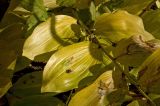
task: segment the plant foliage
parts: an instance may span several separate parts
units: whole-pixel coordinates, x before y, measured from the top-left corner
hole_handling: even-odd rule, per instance
[[[159,30],[160,23],[159,19],[160,13],[160,2],[157,0],[11,0],[9,7],[0,23],[0,98],[7,98],[8,102],[10,106],[45,106],[51,106],[160,106],[160,71],[160,28]]]

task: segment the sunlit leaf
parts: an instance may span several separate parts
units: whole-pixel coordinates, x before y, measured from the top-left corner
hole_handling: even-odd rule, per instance
[[[69,6],[76,8],[82,9],[89,8],[91,1],[92,0],[57,0],[57,4],[58,4],[62,6],[71,7]]]
[[[5,77],[1,75],[0,78],[0,99],[3,95],[4,97],[4,95],[12,85],[12,84],[9,78]]]
[[[160,15],[160,10],[158,9],[159,10],[154,10],[145,12],[145,13],[142,17],[142,18],[144,22],[144,26],[146,30],[152,34],[153,34],[154,37],[158,39],[160,39],[160,28],[159,30],[160,23],[160,19],[159,21]]]
[[[151,5],[152,2],[156,0],[113,0],[115,1],[111,0],[109,3],[109,7],[110,5],[112,9],[122,9],[127,11],[133,14],[139,15],[137,14],[139,14],[143,11],[145,11],[143,10],[149,6],[147,5]]]
[[[159,9],[160,7],[160,1],[158,0],[156,1],[156,5]]]
[[[136,67],[142,64],[143,61],[153,52],[158,48],[160,48],[160,40],[159,43],[154,40],[156,42],[150,41],[146,42],[142,36],[133,36],[128,39],[123,39],[117,43],[116,47],[113,47],[113,52],[114,58],[122,64],[129,66]]]
[[[94,2],[91,2],[90,9],[91,17],[93,18],[91,18],[94,22],[96,18],[96,8]]]
[[[57,4],[61,5],[62,6],[67,6],[65,7],[73,6],[76,2],[76,0],[56,0]]]
[[[112,71],[107,71],[101,75],[94,83],[87,87],[83,89],[74,95],[69,103],[69,106],[107,106],[109,102],[107,101],[106,94],[112,91],[113,89]]]
[[[95,25],[95,29],[96,29],[95,33],[97,36],[101,36],[101,37],[110,41],[115,42],[121,40],[123,38],[128,38],[134,35],[143,35],[145,39],[150,40],[148,39],[153,39],[153,36],[144,30],[142,19],[140,17],[130,14],[129,13],[125,11],[120,10],[112,13],[105,13],[98,17],[97,18]]]
[[[57,15],[57,16],[50,18],[45,22],[42,23],[35,28],[33,32],[27,39],[25,42],[23,50],[23,56],[25,56],[32,60],[33,60],[35,56],[48,52],[54,51],[58,49],[59,47],[69,45],[67,44],[71,44],[71,40],[76,40],[77,36],[81,35],[80,34],[80,32],[78,30],[79,27],[77,26],[76,21],[75,19],[69,16],[61,15]]]
[[[64,106],[64,103],[58,99],[54,97],[46,96],[42,96],[44,95],[40,96],[33,96],[27,97],[15,102],[13,106]]]
[[[159,92],[160,86],[160,73],[159,75],[160,67],[160,59],[159,57],[160,53],[160,49],[159,49],[155,51],[151,56],[147,58],[145,62],[140,66],[138,70],[139,72],[139,76],[138,81],[140,85],[143,89],[149,93],[152,92],[150,93],[155,93],[160,94],[160,90]]]
[[[43,0],[44,4],[44,6],[50,9],[53,9],[59,6],[56,4],[56,0]]]
[[[133,14],[140,14],[143,10],[144,9],[148,7],[149,4],[150,6],[152,2],[156,0],[125,0],[127,1],[123,0],[125,1],[120,5],[119,4],[119,8],[124,9],[129,12]]]
[[[89,8],[89,7],[91,4],[92,0],[55,0],[58,2],[56,3],[62,6],[71,7],[69,6],[80,9],[84,9]],[[106,2],[110,0],[93,0],[93,1],[96,6],[103,2]]]
[[[43,82],[41,91],[44,92],[62,92],[70,90],[74,88],[77,88],[78,86],[79,81],[86,77],[87,76],[91,75],[91,73],[89,69],[90,67],[99,63],[99,61],[102,61],[102,52],[98,47],[98,46],[92,43],[90,43],[86,41],[87,42],[83,42],[76,44],[71,45],[63,48],[54,54],[52,56],[45,67],[43,75]],[[99,69],[98,67],[96,71],[100,70]]]

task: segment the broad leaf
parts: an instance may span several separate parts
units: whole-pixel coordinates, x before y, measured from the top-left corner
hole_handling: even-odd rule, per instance
[[[57,98],[48,96],[42,96],[44,95],[40,96],[32,96],[21,99],[19,100],[21,101],[17,101],[12,105],[15,106],[64,106],[64,103],[58,99]]]
[[[160,86],[160,73],[159,75],[160,67],[160,59],[159,57],[160,53],[160,49],[159,49],[155,51],[151,56],[147,58],[145,62],[139,67],[138,72],[139,70],[139,75],[138,82],[143,89],[149,93],[153,93],[160,94],[160,90],[159,92]]]
[[[79,28],[76,23],[76,20],[73,18],[69,16],[61,15],[57,15],[57,16],[50,18],[47,21],[40,24],[34,29],[33,33],[29,36],[25,42],[23,50],[23,56],[25,56],[30,59],[33,60],[35,56],[45,53],[57,50],[60,47],[65,46],[71,44],[72,41],[70,40],[76,41],[76,37],[78,42],[78,40],[77,36],[79,36],[80,35]]]
[[[5,77],[1,75],[0,78],[0,99],[4,94],[5,96],[5,94],[12,85],[12,84],[9,78]]]
[[[158,0],[156,1],[156,5],[159,9],[160,7],[160,1]]]
[[[90,4],[92,0],[76,0],[76,2],[75,7],[81,9],[89,8]]]
[[[140,105],[137,100],[135,100],[133,101],[126,106],[140,106]]]
[[[33,12],[33,15],[37,16],[35,17],[39,19],[37,20],[44,21],[46,20],[48,16],[47,15],[47,11],[45,9],[44,5],[43,0],[33,0],[35,1],[29,0],[21,0],[21,3],[19,4],[21,4],[24,9],[25,7],[25,9],[30,11]]]
[[[143,10],[149,6],[147,5],[151,5],[152,2],[156,0],[113,0],[115,1],[111,0],[108,5],[109,6],[111,7],[109,8],[116,9],[122,9],[127,11],[133,14],[139,15],[137,14],[139,14],[143,11],[145,11]]]
[[[61,6],[67,6],[65,7],[73,6],[76,2],[76,0],[56,0],[57,4],[59,4]]]
[[[37,95],[41,93],[40,91],[42,82],[42,72],[34,72],[27,74],[23,76],[19,79],[18,80],[14,85],[11,90],[10,92],[11,92],[15,95],[13,96],[24,97],[33,95]]]
[[[5,16],[4,14],[3,18],[0,23],[0,28],[3,28],[7,26],[7,25],[11,25],[17,23],[24,23],[25,21],[21,18],[20,17],[15,15],[14,13],[13,15],[13,11],[17,6],[18,8],[19,2],[20,4],[19,0],[11,0],[10,3],[10,4],[6,12],[5,11]]]
[[[103,2],[106,2],[110,0],[57,0],[56,0],[58,5],[68,7],[72,7],[80,9],[85,9],[90,7],[92,1],[93,1],[96,6]]]
[[[59,6],[56,4],[56,0],[43,0],[44,4],[44,6],[50,9],[53,9]]]
[[[95,6],[96,6],[103,2],[107,2],[109,0],[76,0],[75,7],[76,8],[81,9],[85,9],[90,7],[91,4],[92,6],[91,2],[93,2]]]
[[[22,51],[23,44],[24,40],[22,34],[23,36],[23,24],[17,23],[18,24],[13,24],[7,27],[0,32],[0,53],[1,51],[0,58],[0,62],[1,66],[7,69],[8,66],[16,59],[18,55],[21,55]]]
[[[112,91],[114,86],[113,85],[112,75],[112,71],[107,71],[101,75],[94,83],[87,87],[81,90],[73,96],[70,102],[69,101],[69,106],[105,106],[109,105],[106,96],[108,93]]]
[[[86,41],[87,42],[83,42],[76,44],[71,45],[63,48],[58,51],[54,54],[52,56],[49,60],[45,67],[43,75],[43,82],[41,91],[44,92],[62,92],[70,90],[78,87],[78,85],[79,81],[88,76],[92,74],[91,73],[89,70],[90,67],[99,63],[99,61],[102,61],[102,52],[98,47],[96,44],[90,43]],[[98,67],[96,71],[100,70],[99,69]]]
[[[94,22],[96,18],[96,8],[94,2],[91,2],[90,9],[91,18]]]
[[[116,60],[120,62],[121,64],[129,66],[136,67],[142,64],[143,61],[153,52],[158,48],[160,48],[160,40],[159,42],[154,40],[156,42],[150,41],[146,42],[142,36],[133,36],[128,39],[123,39],[118,42],[117,43],[116,47],[113,47],[113,55],[115,59]]]
[[[160,28],[159,30],[160,23],[160,19],[159,21],[160,15],[160,9],[157,10],[151,11],[144,12],[146,13],[142,16],[142,18],[144,22],[144,26],[146,30],[152,34],[153,34],[154,37],[158,39],[160,39]]]
[[[43,0],[33,0],[35,1],[31,0],[21,0],[20,5],[25,9],[31,12],[31,14],[28,19],[27,21],[28,29],[29,30],[35,26],[37,24],[38,24],[39,21],[45,21],[48,17],[48,15],[46,9],[45,9]]]
[[[128,93],[126,89],[122,88],[118,89],[116,89],[111,92],[108,94],[107,95],[107,100],[109,101],[110,105],[112,104],[114,106],[118,106],[122,105],[122,103],[126,101],[131,99],[131,97],[125,94],[127,94]]]
[[[123,9],[133,14],[137,14],[137,15],[141,13],[143,11],[145,11],[143,10],[149,6],[147,5],[151,5],[151,3],[155,0],[124,0],[124,1],[120,6],[119,4],[119,8]]]
[[[112,77],[114,82],[114,87],[118,89],[119,88],[124,88],[124,90],[127,86],[127,83],[125,77],[124,77],[122,72],[116,67],[115,67],[112,73]]]
[[[143,35],[146,40],[153,39],[153,36],[144,30],[143,23],[141,18],[137,16],[130,14],[129,13],[125,11],[120,10],[112,13],[105,13],[98,17],[95,24],[95,29],[96,29],[95,33],[97,36],[101,36],[101,37],[110,41],[115,42],[121,40],[123,38],[128,38],[134,35]]]
[[[72,7],[76,8],[81,9],[89,8],[91,1],[92,0],[57,0],[57,4],[62,5],[60,6]]]

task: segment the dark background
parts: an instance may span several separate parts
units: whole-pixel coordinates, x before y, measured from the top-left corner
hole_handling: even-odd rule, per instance
[[[11,0],[0,0],[0,22],[2,18],[9,5],[9,1]]]

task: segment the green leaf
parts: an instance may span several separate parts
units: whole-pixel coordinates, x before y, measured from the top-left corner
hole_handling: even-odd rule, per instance
[[[27,67],[28,65],[29,67],[29,65],[31,62],[32,61],[27,58],[22,56],[18,56],[16,62],[15,69],[14,67],[14,72],[19,71]]]
[[[41,91],[42,79],[42,72],[31,72],[33,73],[26,74],[19,79],[18,80],[14,85],[11,90],[10,93],[11,91],[14,96],[23,97],[34,95],[37,95],[41,93],[40,89]]]
[[[89,68],[94,65],[98,64],[101,60],[102,62],[102,52],[98,47],[96,44],[90,43],[86,41],[87,42],[83,42],[71,45],[63,48],[58,51],[54,54],[52,56],[47,63],[44,70],[43,77],[43,82],[41,91],[44,92],[64,92],[78,87],[78,85],[79,81],[86,77],[91,75],[91,72],[89,72]],[[97,67],[97,71],[99,70]]]
[[[160,23],[160,19],[159,21],[160,15],[160,9],[156,10],[154,10],[145,12],[145,13],[142,17],[142,18],[144,22],[145,29],[152,34],[153,34],[154,37],[158,39],[160,39],[160,28],[159,30]]]
[[[158,0],[156,1],[156,5],[159,9],[160,7],[160,1]]]
[[[76,0],[56,0],[57,4],[61,6],[67,6],[65,7],[73,6],[76,2]]]
[[[137,100],[135,100],[133,101],[126,106],[140,106]]]
[[[136,67],[142,64],[143,61],[153,52],[158,48],[159,48],[160,43],[159,41],[159,45],[157,41],[157,44],[152,41],[150,41],[146,42],[142,36],[133,36],[128,39],[123,39],[118,42],[117,43],[116,47],[113,47],[113,54],[114,58],[122,64],[125,65],[129,66]]]
[[[90,4],[92,0],[76,0],[76,2],[75,7],[79,9],[84,9],[89,8]]]
[[[60,5],[56,4],[56,0],[43,0],[44,4],[44,6],[50,9],[55,9],[53,8],[60,7],[58,6]]]
[[[15,10],[13,9],[17,9],[15,8],[19,7],[19,5],[20,1],[18,0],[11,0],[9,4],[10,4],[2,19],[0,23],[0,28],[3,28],[9,25],[11,25],[17,23],[25,23],[24,19],[23,19],[17,15],[15,15],[13,11]]]
[[[58,99],[54,97],[46,96],[32,96],[28,97],[21,99],[20,100],[15,102],[13,105],[14,106],[64,106],[64,103]]]
[[[17,56],[15,52],[15,51],[7,49],[2,49],[4,50],[0,49],[1,54],[0,55],[0,67],[2,67],[6,69],[7,69],[8,66],[15,60]],[[1,73],[1,69],[0,71]]]
[[[12,85],[10,78],[5,77],[1,75],[0,78],[0,98],[6,94],[8,90]]]
[[[112,75],[112,71],[107,71],[101,75],[94,83],[83,89],[76,93],[71,99],[69,103],[69,106],[105,106],[109,105],[107,99],[106,100],[106,96],[111,90],[112,92],[113,86]]]
[[[45,9],[43,0],[33,0],[35,1],[31,0],[21,0],[20,5],[25,9],[31,12],[31,14],[27,20],[27,24],[28,26],[27,30],[31,30],[34,26],[38,24],[38,22],[42,21],[46,21],[48,17],[48,15],[46,9]]]
[[[149,5],[154,1],[156,0],[126,0],[128,1],[124,1],[123,4],[120,5],[119,8],[123,9],[133,14],[137,14],[137,15],[141,13],[143,10],[144,9],[148,7],[148,5]]]
[[[153,36],[144,30],[143,23],[141,18],[137,16],[130,14],[129,13],[125,11],[120,10],[112,13],[105,13],[98,17],[97,18],[95,25],[95,29],[96,29],[95,33],[97,36],[101,36],[101,37],[110,41],[115,42],[120,40],[124,38],[128,38],[134,35],[143,35],[146,41],[147,40],[153,39]]]
[[[138,72],[139,70],[138,82],[143,89],[147,92],[149,93],[153,93],[160,94],[160,90],[159,92],[160,86],[160,76],[159,72],[160,64],[160,58],[158,58],[160,54],[160,49],[157,49],[152,55],[148,57],[144,63],[139,67]]]
[[[30,30],[32,30],[32,28],[36,26],[39,22],[36,17],[37,16],[32,15],[30,16],[29,17],[26,22],[27,24],[27,28],[28,32]]]
[[[32,14],[35,15],[36,19],[37,18],[39,19],[37,20],[44,21],[48,18],[47,12],[44,6],[43,0],[33,0],[35,1],[31,0],[21,0],[21,3],[22,7],[34,13]]]
[[[95,21],[96,17],[96,8],[94,2],[91,2],[90,6],[90,10],[91,16],[92,21]]]
[[[57,15],[57,16],[50,18],[47,21],[40,24],[35,28],[33,32],[27,39],[24,44],[23,51],[23,55],[32,60],[36,57],[35,56],[43,54],[49,52],[54,51],[63,46],[69,45],[70,44],[74,41],[78,41],[78,36],[80,36],[79,26],[76,24],[76,20],[73,18],[69,16],[63,15]]]
[[[138,15],[139,14],[143,11],[145,11],[143,10],[149,6],[147,5],[151,5],[152,2],[156,0],[113,0],[115,1],[111,0],[108,5],[113,7],[110,8],[115,9],[120,9],[128,11],[130,13]]]
[[[70,7],[72,7],[80,9],[84,9],[89,8],[91,1],[92,0],[57,0],[57,4],[61,6]]]
[[[112,76],[114,83],[115,88],[126,88],[127,84],[125,77],[124,77],[122,72],[116,67],[115,67],[112,73]]]
[[[124,90],[126,89],[121,88],[123,89],[117,89],[113,91],[107,95],[107,100],[108,100],[110,104],[122,104],[125,98],[126,91]]]
[[[21,55],[22,51],[23,41],[24,43],[23,34],[23,24],[17,23],[18,24],[13,24],[9,26],[8,26],[1,31],[0,34],[0,53],[1,51],[0,58],[0,63],[2,67],[7,69],[8,66],[16,59],[18,55]],[[14,69],[13,67],[12,69]]]

